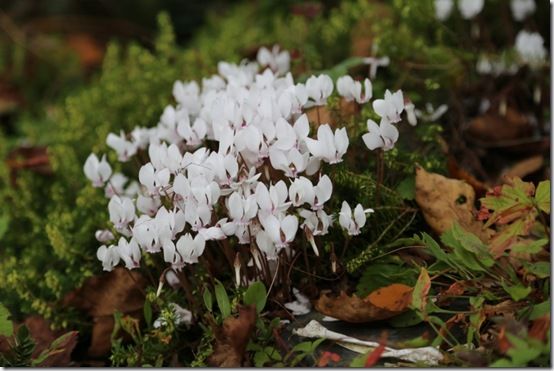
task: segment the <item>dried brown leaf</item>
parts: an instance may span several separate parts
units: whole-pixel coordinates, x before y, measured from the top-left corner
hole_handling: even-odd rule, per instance
[[[478,222],[473,214],[475,198],[475,192],[473,188],[464,181],[447,178],[439,174],[426,172],[422,167],[417,167],[416,172],[416,202],[420,207],[425,219],[431,228],[439,235],[450,229],[456,220],[464,229],[475,234],[485,241],[489,239],[489,231],[483,229],[482,223]]]
[[[321,313],[347,322],[356,323],[360,323],[383,320],[391,318],[407,310],[411,300],[412,288],[401,284],[395,284],[376,290],[371,293],[365,298],[360,298],[354,294],[349,297],[343,290],[337,298],[323,293],[315,303],[315,309]]]
[[[89,356],[100,357],[108,354],[111,348],[111,333],[114,325],[113,316],[116,311],[132,315],[140,315],[144,304],[144,289],[147,280],[138,272],[119,267],[111,272],[89,278],[81,287],[67,295],[64,299],[64,305],[77,308],[93,318],[93,324],[91,344],[88,350]]]
[[[239,312],[237,317],[229,317],[225,319],[222,327],[216,330],[214,334],[216,340],[213,353],[208,360],[210,366],[217,367],[241,367],[247,344],[255,328],[256,320],[256,306],[253,304],[248,306],[240,307]]]

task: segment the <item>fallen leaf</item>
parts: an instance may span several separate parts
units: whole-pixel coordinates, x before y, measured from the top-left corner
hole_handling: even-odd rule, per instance
[[[475,234],[483,240],[488,240],[489,231],[483,229],[482,223],[478,222],[473,214],[475,198],[475,192],[473,188],[464,181],[447,178],[441,175],[427,172],[423,168],[418,166],[416,169],[416,201],[422,211],[424,217],[428,224],[436,233],[440,235],[450,229],[456,220],[465,229]]]
[[[411,301],[411,296],[412,288],[402,284],[393,284],[374,291],[365,298],[360,298],[356,295],[348,296],[343,290],[337,298],[323,293],[315,303],[316,310],[325,315],[333,317],[347,322],[356,323],[360,323],[383,320],[391,318],[407,310]]]
[[[43,351],[47,349],[54,339],[56,339],[56,335],[52,330],[49,321],[40,316],[36,315],[33,315],[26,318],[23,323],[28,329],[31,336],[35,342],[36,346],[33,352],[33,357],[37,356]],[[22,325],[21,324],[15,327],[18,328]]]
[[[541,155],[536,155],[517,162],[510,167],[504,170],[499,178],[501,180],[505,178],[511,178],[515,177],[522,178],[535,172],[542,168],[544,164],[544,157]]]
[[[215,342],[213,354],[209,357],[208,362],[211,367],[241,367],[246,347],[255,328],[256,320],[256,306],[252,304],[248,306],[239,307],[239,312],[237,317],[228,317],[223,321],[223,326],[214,332]]]
[[[401,312],[407,309],[411,301],[413,288],[403,284],[391,284],[391,285],[378,289],[369,294],[364,300],[377,307],[394,312]]]
[[[32,366],[48,367],[52,366],[59,367],[69,366],[71,362],[71,354],[77,343],[78,332],[72,331],[64,334],[61,330],[56,331],[52,330],[50,322],[42,317],[37,315],[32,315],[24,319],[22,323],[15,324],[14,331],[16,334],[19,329],[23,325],[27,327],[30,337],[34,340],[35,346],[32,355],[33,360],[38,363]],[[0,353],[5,353],[10,351],[11,337],[0,336]]]
[[[467,130],[469,137],[478,141],[486,143],[496,143],[528,137],[532,135],[532,127],[527,117],[516,110],[512,108],[508,107],[505,115],[501,115],[495,112],[486,113],[472,120],[469,124]]]
[[[465,281],[457,281],[450,285],[447,290],[443,292],[441,296],[458,296],[462,295],[465,291],[467,287]]]
[[[146,285],[146,279],[137,271],[130,271],[119,266],[110,272],[89,278],[80,288],[66,295],[63,302],[65,306],[74,307],[92,317],[93,324],[91,344],[87,352],[90,357],[99,357],[107,355],[111,348],[111,334],[114,324],[113,315],[117,311],[130,315],[141,316],[144,303],[144,289]]]

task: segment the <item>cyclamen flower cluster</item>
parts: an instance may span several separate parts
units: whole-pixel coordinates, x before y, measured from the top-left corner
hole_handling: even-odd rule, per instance
[[[333,192],[332,180],[323,173],[322,163],[335,164],[341,162],[350,144],[345,127],[334,130],[327,124],[319,125],[316,138],[310,138],[310,126],[304,110],[308,107],[325,105],[334,88],[332,81],[328,75],[311,76],[305,84],[296,83],[288,71],[290,60],[288,53],[275,48],[259,50],[257,62],[244,62],[239,65],[222,62],[218,64],[218,75],[203,79],[201,83],[175,81],[172,94],[178,104],[166,106],[157,125],[151,129],[138,127],[130,133],[110,134],[106,144],[115,151],[120,162],[126,162],[139,154],[148,154],[149,161],[140,167],[137,183],[118,173],[113,174],[104,154],[100,161],[94,153],[85,161],[84,172],[95,187],[105,186],[110,221],[119,236],[118,242],[110,229],[96,232],[97,239],[104,244],[96,252],[105,270],[111,270],[122,260],[128,269],[139,267],[142,253],[162,253],[164,260],[176,270],[197,262],[209,242],[228,239],[251,246],[252,262],[259,266],[261,256],[268,260],[276,260],[282,250],[289,251],[298,235],[303,234],[318,255],[318,249],[313,237],[327,234],[335,219],[324,209]],[[373,103],[375,110],[382,118],[382,130],[368,133],[364,140],[370,149],[394,145],[398,134],[389,135],[391,125],[399,121],[404,104],[401,90],[393,94],[387,91],[385,98]],[[353,212],[348,204],[343,203],[339,223],[351,235],[359,234],[370,210],[358,205]],[[339,94],[363,104],[372,97],[371,81],[365,80],[363,92],[360,84],[345,76],[339,82]]]

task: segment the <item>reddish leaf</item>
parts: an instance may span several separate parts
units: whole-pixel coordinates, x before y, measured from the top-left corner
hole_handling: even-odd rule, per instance
[[[550,328],[550,323],[551,323],[549,314],[544,316],[537,319],[533,321],[532,325],[528,333],[529,337],[531,337],[541,341],[546,341],[547,334]]]
[[[378,361],[381,357],[384,352],[385,351],[387,334],[385,333],[384,333],[378,347],[373,350],[368,356],[365,362],[364,367],[369,368],[369,367],[373,367]]]
[[[340,361],[341,359],[340,355],[336,353],[327,351],[324,351],[321,356],[318,362],[317,366],[320,367],[327,367],[330,362],[336,363]]]

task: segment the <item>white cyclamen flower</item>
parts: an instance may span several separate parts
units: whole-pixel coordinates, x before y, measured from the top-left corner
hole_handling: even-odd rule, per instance
[[[111,177],[105,188],[105,195],[108,199],[115,195],[123,195],[125,190],[124,188],[125,184],[129,180],[126,176],[120,173],[114,173]]]
[[[194,238],[188,233],[187,233],[179,239],[175,245],[172,241],[166,241],[163,246],[164,261],[172,264],[173,269],[178,271],[182,269],[185,264],[193,264],[198,262],[198,258],[202,255],[205,248],[205,240],[202,235],[198,234]]]
[[[111,241],[115,238],[115,237],[111,231],[106,229],[104,230],[97,230],[95,233],[95,237],[99,242],[104,243]]]
[[[112,271],[115,266],[119,263],[120,256],[115,246],[112,245],[108,247],[103,245],[98,248],[97,253],[97,259],[102,262],[103,270],[108,271]]]
[[[425,105],[425,112],[421,111],[422,110],[416,109],[415,112],[416,116],[430,122],[434,122],[436,121],[446,113],[449,107],[445,104],[440,105],[436,110],[430,102]]]
[[[339,222],[342,227],[346,230],[349,235],[356,235],[360,234],[360,229],[365,225],[366,221],[366,212],[373,212],[373,210],[371,209],[364,210],[361,204],[358,204],[355,208],[353,214],[349,204],[345,201],[343,201],[341,210],[339,214]]]
[[[311,305],[310,300],[297,289],[293,287],[293,293],[296,298],[296,300],[292,302],[283,304],[287,309],[291,311],[292,315],[297,316],[308,314],[311,310]]]
[[[434,2],[435,14],[436,18],[440,21],[445,21],[450,15],[452,11],[454,4],[454,0],[435,0]]]
[[[135,155],[137,151],[137,146],[133,143],[127,140],[125,136],[124,132],[121,132],[119,136],[112,133],[108,135],[106,142],[108,146],[115,150],[118,155],[118,159],[120,162],[124,162],[128,161],[131,157]]]
[[[546,59],[547,52],[544,46],[544,40],[540,34],[536,32],[529,32],[525,30],[521,30],[516,37],[515,46],[516,51],[520,56],[523,62],[527,63],[533,67],[540,65]]]
[[[108,207],[110,217],[110,221],[114,224],[115,228],[119,231],[126,229],[129,223],[135,219],[135,206],[130,198],[126,197],[113,196],[110,200]]]
[[[107,161],[105,155],[103,155],[101,160],[99,161],[97,156],[95,154],[91,154],[87,159],[84,165],[84,172],[87,178],[92,181],[93,187],[102,187],[106,181],[111,177],[112,171],[111,167]]]
[[[385,151],[392,149],[398,139],[399,135],[398,129],[394,125],[390,123],[386,120],[382,119],[379,126],[373,120],[369,119],[367,121],[368,133],[364,134],[362,138],[365,144],[370,150],[374,150],[378,148],[382,148]]]
[[[535,0],[511,0],[510,6],[513,16],[516,21],[523,21],[527,17],[535,12],[536,8]]]
[[[323,74],[316,77],[312,75],[306,82],[306,89],[308,97],[312,99],[313,105],[318,106],[326,105],[327,99],[333,92],[333,82],[329,76]]]
[[[382,118],[387,120],[392,123],[396,123],[401,120],[400,115],[405,108],[403,94],[401,90],[399,90],[394,93],[392,93],[387,89],[384,96],[384,99],[376,99],[373,103],[373,108],[376,113]]]
[[[166,168],[156,171],[151,163],[146,163],[148,164],[143,165],[139,171],[139,180],[142,185],[144,185],[150,194],[157,194],[161,188],[165,187],[169,184],[170,176],[170,171]]]
[[[312,155],[322,160],[331,164],[342,162],[342,158],[346,151],[349,145],[349,140],[347,135],[346,128],[337,129],[333,135],[331,128],[327,123],[319,126],[317,134],[317,140],[309,138],[305,139],[308,149]]]
[[[140,266],[141,252],[140,248],[135,239],[132,239],[128,242],[125,238],[121,237],[118,242],[116,249],[120,257],[124,262],[127,269],[131,270]]]
[[[416,126],[417,124],[417,119],[415,106],[411,101],[407,103],[406,103],[404,108],[406,112],[407,116],[408,122],[411,126]]]
[[[289,71],[290,65],[290,55],[288,51],[280,51],[279,45],[274,45],[271,51],[265,47],[261,47],[258,51],[257,56],[257,60],[259,64],[263,67],[268,66],[274,72],[280,75],[282,75]]]
[[[482,11],[484,4],[484,0],[458,0],[458,7],[463,18],[466,19],[472,19]]]
[[[337,81],[337,90],[340,96],[344,97],[347,101],[351,101],[355,100],[357,103],[362,104],[368,102],[372,97],[372,86],[371,82],[367,77],[364,81],[364,92],[362,92],[362,83],[358,81],[354,81],[351,76],[348,75],[340,77]]]
[[[264,216],[261,213],[260,217],[260,221],[265,231],[277,248],[282,248],[288,246],[289,243],[294,240],[298,227],[298,220],[296,216],[288,215],[282,218],[279,218],[273,215]]]

